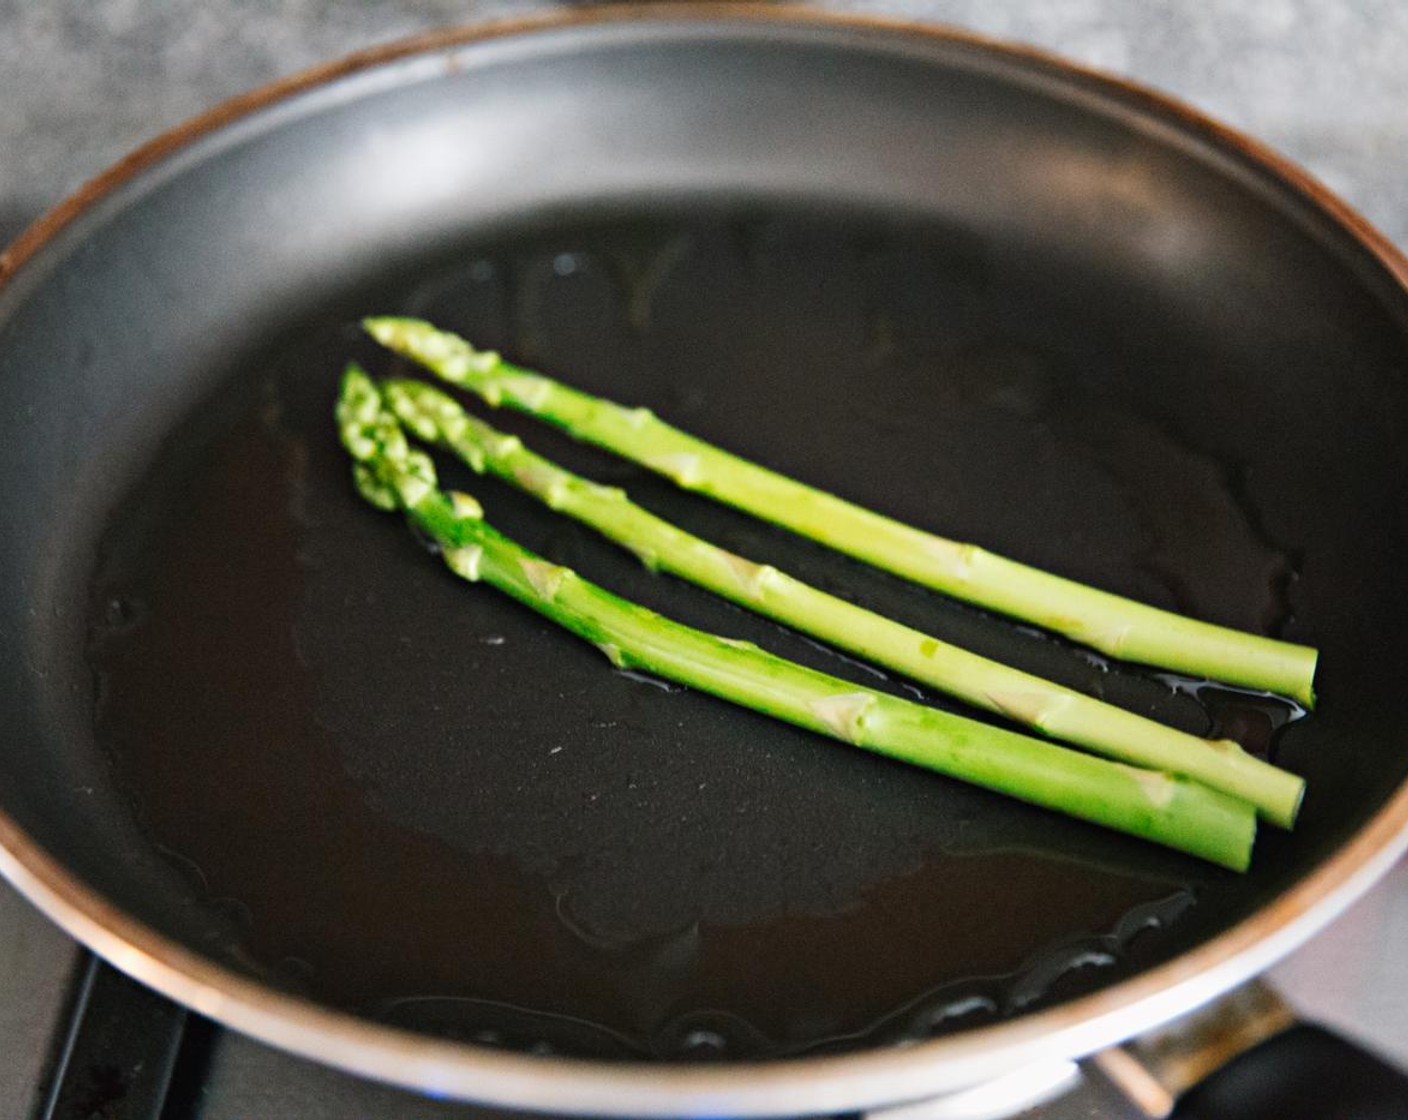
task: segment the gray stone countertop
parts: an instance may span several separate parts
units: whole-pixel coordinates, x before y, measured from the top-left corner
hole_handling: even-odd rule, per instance
[[[822,0],[817,6],[946,23],[1044,48],[1172,94],[1269,144],[1316,175],[1402,247],[1408,244],[1408,5],[1398,0],[991,0]],[[342,54],[435,27],[565,7],[545,0],[176,0],[0,0],[0,246],[69,192],[143,140],[230,96]],[[1330,930],[1281,965],[1272,976],[1295,1003],[1408,1062],[1408,964],[1398,947],[1408,943],[1408,865],[1402,865]],[[0,883],[0,1036],[16,1038],[52,1012],[28,990],[65,966],[71,950],[62,936]],[[12,1116],[27,1087],[0,1078],[0,1111]],[[1068,1115],[1114,1115],[1088,1099]]]
[[[820,0],[814,6],[946,23],[1048,49],[1168,92],[1261,139],[1313,172],[1401,245],[1408,241],[1408,6],[1396,0],[972,0]],[[139,142],[224,98],[351,51],[439,26],[552,10],[569,5],[543,0],[184,0],[0,0],[0,235],[49,206]]]

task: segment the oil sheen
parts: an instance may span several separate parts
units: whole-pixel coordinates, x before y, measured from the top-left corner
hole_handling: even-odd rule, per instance
[[[98,686],[94,723],[145,832],[184,874],[228,957],[259,977],[365,1015],[480,1044],[608,1057],[755,1058],[916,1038],[1000,1018],[1103,986],[1176,952],[1227,872],[841,746],[690,692],[612,670],[598,653],[488,589],[457,582],[398,522],[358,501],[330,420],[337,375],[346,357],[405,373],[366,346],[342,306],[256,359],[180,430],[111,522],[93,583],[89,658]],[[474,246],[413,285],[390,286],[351,310],[423,313],[589,390],[641,405],[730,448],[906,519],[1145,598],[1274,632],[1288,616],[1295,573],[1287,552],[1267,537],[1229,465],[1071,369],[1056,341],[1003,305],[983,247],[846,222],[725,217],[703,222],[595,222]],[[931,594],[689,496],[521,420],[493,417],[540,449],[723,544],[950,639],[1197,731],[1230,730],[1264,753],[1297,712],[1277,702],[1127,669]],[[442,465],[447,478],[481,497],[492,522],[548,556],[672,616],[908,697],[918,690],[667,578],[501,487]]]

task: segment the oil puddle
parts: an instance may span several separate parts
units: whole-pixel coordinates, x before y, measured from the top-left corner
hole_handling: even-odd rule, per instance
[[[149,837],[170,853],[258,974],[338,1007],[481,1045],[608,1057],[757,1058],[928,1036],[1008,1016],[1102,986],[1178,951],[1187,916],[1223,871],[840,746],[701,696],[606,670],[598,653],[488,589],[455,581],[398,522],[357,500],[329,418],[337,375],[349,348],[343,323],[327,323],[242,381],[175,440],[108,533],[93,589],[90,660],[101,689],[95,724]],[[657,223],[563,231],[492,251],[379,308],[422,312],[629,403],[647,404],[732,447],[892,513],[992,541],[1025,526],[1034,549],[1096,519],[1084,503],[1113,497],[1118,513],[1096,553],[1118,580],[1176,585],[1162,572],[1209,568],[1224,551],[1190,554],[1161,541],[1181,527],[1140,518],[1114,478],[1149,479],[1148,463],[1190,465],[1186,453],[1145,433],[1049,454],[1055,396],[1039,363],[1007,355],[978,407],[1033,453],[998,457],[991,425],[965,435],[956,409],[983,381],[942,381],[914,361],[913,292],[889,312],[889,350],[876,346],[870,316],[884,292],[871,270],[882,233],[720,222],[681,229]],[[1079,651],[951,604],[692,498],[510,417],[494,417],[547,453],[607,482],[627,479],[634,496],[699,533],[989,653],[1113,695],[1134,695],[1171,721],[1233,731],[1266,751],[1292,717],[1260,699],[1196,689],[1080,657]],[[662,612],[878,687],[909,687],[664,577],[497,485],[446,468],[447,481],[477,494],[495,524],[544,554]],[[1246,579],[1258,621],[1275,615],[1276,550],[1254,541]],[[1256,535],[1231,501],[1217,522],[1229,553]],[[859,369],[901,403],[858,406]],[[1049,493],[1024,524],[1011,507]],[[894,487],[920,464],[931,484]],[[978,253],[963,284],[984,282]],[[955,290],[937,292],[971,319]],[[948,414],[945,428],[908,422]]]

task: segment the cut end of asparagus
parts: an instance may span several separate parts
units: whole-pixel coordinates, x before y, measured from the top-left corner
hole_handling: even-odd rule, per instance
[[[1303,686],[1292,696],[1308,711],[1314,711],[1317,701],[1314,683],[1318,668],[1319,650],[1311,647],[1297,646],[1294,648],[1303,652],[1298,655],[1303,665],[1301,672],[1303,679]]]
[[[1174,819],[1182,816],[1181,809],[1195,805],[1191,816],[1197,823],[1177,830],[1175,835],[1162,838],[1165,843],[1237,872],[1245,872],[1249,868],[1257,831],[1257,816],[1240,800],[1206,788],[1186,778],[1159,772],[1134,769],[1132,775],[1143,791],[1156,820]]]
[[[1306,784],[1303,777],[1266,764],[1263,774],[1267,774],[1260,787],[1263,792],[1263,797],[1257,808],[1259,815],[1269,823],[1288,831],[1293,829],[1304,799]]]
[[[1212,782],[1200,772],[1190,772],[1191,776],[1223,790],[1254,805],[1261,819],[1287,830],[1293,828],[1304,797],[1306,783],[1303,777],[1248,752],[1233,739],[1200,740],[1211,751],[1225,761],[1226,781]]]
[[[1303,804],[1307,786],[1305,780],[1297,775],[1292,775],[1296,780],[1285,796],[1283,813],[1280,817],[1267,816],[1272,822],[1287,830],[1293,829]]]
[[[1236,836],[1230,843],[1221,840],[1214,831],[1212,841],[1204,852],[1189,848],[1191,854],[1200,855],[1209,860],[1238,873],[1246,873],[1250,868],[1257,830],[1257,818],[1255,814],[1248,814],[1244,817],[1234,816],[1235,823],[1228,827]],[[1240,824],[1241,832],[1235,832]]]

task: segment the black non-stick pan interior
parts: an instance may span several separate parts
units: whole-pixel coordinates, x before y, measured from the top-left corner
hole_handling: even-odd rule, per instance
[[[59,232],[0,294],[0,699],[6,722],[0,805],[42,848],[139,921],[251,976],[368,1017],[477,1043],[602,1057],[747,1058],[843,1049],[979,1026],[1115,983],[1231,928],[1306,875],[1369,819],[1404,778],[1399,672],[1408,657],[1405,320],[1403,298],[1370,254],[1296,192],[1211,132],[1098,82],[961,42],[821,26],[663,21],[575,26],[396,59],[265,106],[133,176]],[[922,591],[669,487],[525,421],[494,417],[537,447],[729,547],[950,639],[1198,732],[1232,733],[1310,779],[1295,834],[1264,829],[1245,877],[900,766],[628,672],[487,589],[458,583],[400,523],[357,500],[329,418],[342,363],[408,373],[358,336],[360,314],[412,312],[875,509],[1129,595],[1322,648],[1318,710],[1125,667]],[[905,696],[918,690],[665,578],[510,492],[442,465],[500,525],[537,550],[670,615]]]

